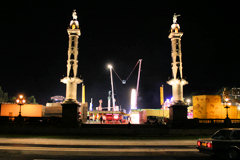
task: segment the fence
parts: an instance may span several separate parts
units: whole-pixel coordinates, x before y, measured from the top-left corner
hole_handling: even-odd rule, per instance
[[[198,122],[196,123],[203,124],[218,124],[225,123],[225,120],[227,119],[194,119]],[[240,119],[229,119],[233,125],[234,124],[239,123],[240,125]]]

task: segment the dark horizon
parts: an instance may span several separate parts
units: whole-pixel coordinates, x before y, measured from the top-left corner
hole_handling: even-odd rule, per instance
[[[2,5],[0,15],[2,23],[1,27],[0,48],[1,53],[0,74],[0,86],[11,96],[15,96],[22,91],[28,96],[34,95],[38,103],[45,105],[51,96],[60,95],[65,96],[65,85],[59,81],[66,75],[66,69],[68,42],[67,28],[72,17],[72,11],[76,8],[82,34],[79,39],[78,75],[82,77],[86,86],[86,101],[90,103],[90,98],[94,98],[94,107],[98,106],[98,100],[103,98],[103,105],[107,105],[107,94],[111,88],[109,71],[106,64],[111,63],[118,74],[122,77],[126,77],[139,59],[143,59],[139,93],[139,106],[143,108],[159,108],[159,87],[164,85],[166,98],[171,96],[171,87],[165,83],[171,76],[171,44],[168,38],[173,14],[176,13],[182,15],[177,19],[183,33],[182,42],[183,68],[183,75],[189,83],[184,88],[184,97],[199,93],[213,94],[218,92],[223,87],[240,87],[238,71],[238,36],[240,32],[237,27],[239,23],[237,11],[232,7],[229,11],[229,4],[196,2],[190,6],[186,3],[175,1],[158,5],[154,3],[144,3],[137,1],[125,2],[120,0],[113,3],[109,1],[95,2],[78,1],[71,4],[64,2],[56,2],[40,3],[32,1],[26,1],[11,5]],[[130,89],[136,86],[137,76],[136,70],[125,86],[114,76],[117,102],[121,103],[123,108],[128,108],[130,101]],[[81,84],[78,88],[78,100],[81,100]]]

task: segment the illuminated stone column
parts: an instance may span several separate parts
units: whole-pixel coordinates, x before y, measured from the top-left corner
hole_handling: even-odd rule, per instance
[[[178,15],[174,14],[173,19],[173,23],[171,26],[171,32],[169,35],[170,40],[171,38],[172,55],[171,53],[172,59],[172,74],[173,78],[167,82],[168,84],[172,86],[172,92],[174,104],[184,103],[183,102],[183,86],[189,83],[187,81],[183,79],[183,74],[182,69],[183,69],[182,65],[182,61],[181,42],[181,38],[183,34],[183,32],[179,32],[180,30],[180,26],[181,25],[177,24],[177,17],[181,15]]]
[[[61,82],[66,84],[66,101],[71,100],[77,102],[77,85],[81,83],[82,81],[81,79],[77,77],[78,63],[78,39],[81,34],[79,27],[79,23],[77,19],[77,15],[75,9],[72,14],[73,20],[71,20],[69,28],[67,30],[69,37],[68,57],[67,64],[67,75],[65,78],[61,79]]]

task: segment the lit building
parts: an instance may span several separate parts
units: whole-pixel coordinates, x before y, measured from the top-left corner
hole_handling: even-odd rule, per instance
[[[58,96],[55,96],[51,97],[51,101],[54,103],[62,103],[65,99],[65,97],[57,95]]]
[[[160,109],[141,109],[141,110],[146,112],[146,116],[151,116],[162,117],[169,118],[169,111],[167,108],[166,110]]]
[[[131,119],[131,123],[136,124],[143,124],[147,122],[147,117],[152,116],[161,118],[165,117],[163,118],[169,118],[169,110],[167,109],[168,110],[160,109],[138,109],[136,110],[132,110],[130,114]]]
[[[223,103],[222,103],[220,95],[200,95],[196,96],[193,96],[193,118],[206,119],[225,119],[226,117],[226,108],[223,108],[227,105]],[[230,119],[236,119],[240,118],[240,111],[238,110],[238,106],[228,105],[230,107],[228,110],[228,115]]]
[[[37,104],[25,104],[21,106],[21,115],[24,117],[42,117],[43,115],[43,107],[44,109],[43,105]],[[2,104],[0,105],[1,109],[0,108],[1,113],[0,111],[0,116],[17,117],[19,115],[20,107],[18,104],[10,104],[6,103],[8,104]]]
[[[92,111],[89,111],[88,114],[88,119],[87,123],[92,123],[92,124],[96,123],[111,124],[126,124],[128,122],[127,119],[128,115],[126,113],[118,111],[103,111],[96,110]],[[102,123],[101,120],[101,116],[102,118]]]
[[[51,97],[51,102],[46,103],[46,105],[43,110],[43,116],[46,117],[62,117],[62,105],[61,105],[65,99],[65,97],[61,96],[57,95],[59,96],[55,96]]]
[[[230,102],[234,105],[239,106],[240,104],[240,88],[232,88],[230,89],[224,88],[222,94],[222,100],[224,101],[226,98],[229,99]]]
[[[46,117],[62,117],[62,107],[61,103],[47,103],[46,106],[43,111],[43,116]]]
[[[233,99],[240,100],[240,88],[231,88],[230,93],[231,96],[235,98]]]

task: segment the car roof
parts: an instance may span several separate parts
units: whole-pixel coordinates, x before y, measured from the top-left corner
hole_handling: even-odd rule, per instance
[[[240,130],[240,128],[222,128],[224,129],[219,129],[222,130]]]

